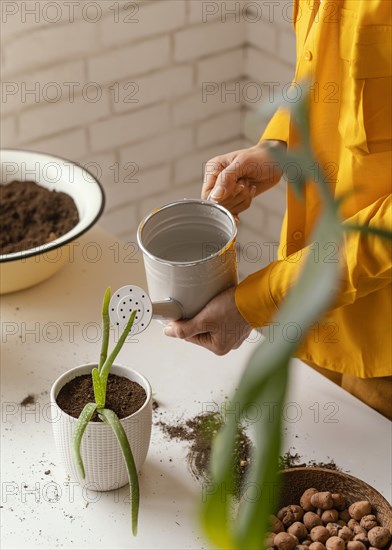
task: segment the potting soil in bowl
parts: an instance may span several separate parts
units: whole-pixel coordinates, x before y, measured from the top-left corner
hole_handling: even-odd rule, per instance
[[[27,250],[43,245],[60,237],[72,229],[79,221],[78,211],[72,198],[66,193],[47,189],[32,181],[14,181],[5,185],[0,185],[0,254],[5,254]]]

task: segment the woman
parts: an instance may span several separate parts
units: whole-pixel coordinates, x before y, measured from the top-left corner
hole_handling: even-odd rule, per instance
[[[392,76],[392,2],[383,0],[295,0],[293,17],[297,43],[295,86],[299,89],[299,82],[310,80],[310,131],[314,155],[327,175],[334,197],[345,197],[340,214],[348,223],[387,228],[391,220]],[[342,250],[331,250],[332,260],[341,263],[340,284],[334,304],[320,322],[321,327],[332,327],[330,333],[317,338],[310,332],[295,355],[309,363],[380,412],[392,420],[391,305],[391,249],[389,241],[357,232],[347,234]],[[216,297],[193,319],[169,324],[165,330],[165,335],[183,338],[221,355],[241,345],[253,327],[262,327],[271,322],[277,309],[292,285],[307,254],[311,254],[315,244],[307,242],[320,210],[320,202],[314,181],[307,182],[304,200],[298,200],[288,185],[286,214],[282,229],[278,260]],[[270,146],[296,148],[295,127],[288,112],[279,109],[273,117],[257,146],[215,157],[207,165],[201,198],[209,197],[225,206],[236,216],[250,206],[253,197],[267,190],[278,182],[281,174],[271,168],[273,164],[269,152]]]

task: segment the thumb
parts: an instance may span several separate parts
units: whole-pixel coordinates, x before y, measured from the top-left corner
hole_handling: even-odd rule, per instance
[[[234,195],[235,190],[238,178],[238,161],[232,161],[225,169],[221,171],[217,178],[216,183],[212,191],[211,195],[211,199],[218,201],[225,199]]]

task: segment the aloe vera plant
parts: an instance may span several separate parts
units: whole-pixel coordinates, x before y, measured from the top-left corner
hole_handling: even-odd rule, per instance
[[[256,550],[265,548],[264,541],[270,515],[273,511],[276,499],[272,497],[272,491],[278,484],[278,462],[282,433],[281,423],[283,402],[287,386],[289,362],[300,342],[286,339],[282,332],[277,331],[274,340],[260,343],[251,356],[236,391],[227,407],[228,411],[238,410],[238,414],[228,414],[223,427],[218,434],[213,445],[211,461],[211,488],[201,510],[201,520],[206,534],[214,545],[222,549]],[[330,190],[327,178],[320,167],[320,175],[315,182],[319,192],[323,207],[311,241],[319,243],[320,257],[317,263],[310,253],[307,258],[296,283],[283,303],[274,321],[279,327],[295,321],[300,327],[303,337],[329,306],[338,288],[339,264],[327,261],[328,243],[342,244],[345,232],[360,231],[391,239],[391,233],[383,228],[375,228],[345,224],[339,217],[339,207],[344,197],[334,198]],[[259,488],[258,497],[243,499],[237,513],[233,514],[235,508],[233,487],[235,482],[234,452],[236,439],[241,422],[245,418],[248,407],[257,405],[260,411],[264,403],[273,403],[277,405],[275,412],[267,422],[260,420],[254,425],[255,447],[245,485]],[[299,198],[303,195],[305,182],[314,180],[313,168],[316,161],[313,155],[309,135],[308,96],[304,94],[303,99],[294,105],[284,105],[291,113],[298,130],[301,145],[294,151],[283,151],[279,149],[271,149],[271,154],[283,169],[290,162],[299,167],[300,178],[291,183]]]
[[[114,411],[105,407],[107,382],[110,371],[114,361],[121,349],[132,327],[137,310],[132,312],[126,326],[112,352],[108,355],[109,331],[110,327],[109,316],[109,306],[111,291],[109,287],[105,292],[102,309],[102,318],[103,332],[100,356],[98,366],[92,369],[92,377],[95,401],[85,405],[79,417],[73,436],[73,454],[75,462],[82,478],[85,479],[85,471],[80,449],[84,431],[96,410],[100,419],[111,427],[118,441],[125,461],[130,486],[132,531],[135,536],[137,531],[139,504],[139,489],[138,476],[131,448],[122,424]]]

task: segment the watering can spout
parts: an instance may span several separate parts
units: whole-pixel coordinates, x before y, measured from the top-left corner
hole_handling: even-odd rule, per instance
[[[171,298],[165,300],[152,303],[148,293],[140,287],[133,285],[127,285],[120,288],[114,292],[111,298],[109,306],[109,315],[112,324],[122,331],[125,327],[132,311],[136,311],[134,322],[132,327],[131,334],[134,335],[141,333],[149,326],[151,319],[164,320],[177,320],[183,318],[183,308],[179,302]]]

